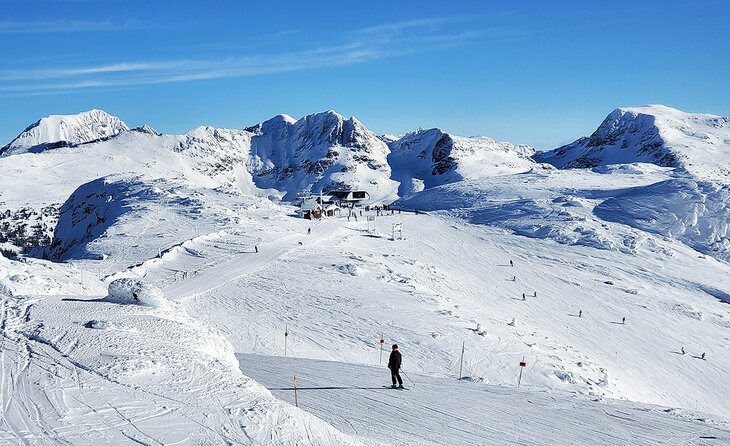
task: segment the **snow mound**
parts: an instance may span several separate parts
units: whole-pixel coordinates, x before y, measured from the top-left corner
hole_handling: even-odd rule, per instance
[[[6,146],[0,149],[0,156],[8,156],[27,152],[36,153],[49,149],[85,143],[110,137],[127,130],[127,125],[118,118],[100,110],[94,109],[82,113],[71,115],[51,115],[41,119],[28,127],[17,137]]]
[[[139,280],[130,278],[122,278],[113,281],[109,284],[107,300],[114,302],[128,304],[146,305],[152,307],[159,308],[169,306],[170,301],[165,298],[162,290],[157,287]]]
[[[730,182],[730,118],[707,114],[688,113],[661,105],[651,105],[643,107],[617,109],[611,112],[591,136],[581,138],[572,143],[547,152],[537,153],[534,158],[539,162],[546,162],[561,168],[591,168],[612,164],[625,164],[637,162],[652,163],[660,166],[677,168],[701,179]]]

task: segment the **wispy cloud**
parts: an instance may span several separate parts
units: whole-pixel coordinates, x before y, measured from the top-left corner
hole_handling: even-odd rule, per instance
[[[118,88],[250,76],[338,67],[461,46],[476,42],[491,40],[508,36],[512,30],[499,28],[446,26],[471,19],[463,17],[448,17],[431,19],[419,19],[373,26],[352,31],[341,37],[339,43],[296,51],[240,57],[156,60],[148,61],[124,61],[106,64],[49,69],[45,68],[32,69],[0,70],[0,92],[15,95],[34,94],[51,94],[108,88]]]
[[[0,34],[20,34],[43,33],[91,32],[108,31],[120,31],[140,28],[140,24],[132,21],[117,23],[109,21],[60,20],[50,21],[6,21],[0,21]]]

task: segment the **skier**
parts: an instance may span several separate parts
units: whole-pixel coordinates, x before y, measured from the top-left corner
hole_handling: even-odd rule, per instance
[[[399,371],[401,366],[402,358],[398,348],[398,344],[392,344],[392,351],[389,358],[388,367],[391,372],[392,384],[391,388],[397,388],[404,389],[402,378],[400,376]],[[399,384],[396,387],[396,381]]]
[[[258,253],[258,248],[256,244],[255,247],[255,253]]]
[[[311,233],[311,228],[308,228],[308,230],[307,234],[310,235]]]
[[[512,260],[509,261],[511,267],[515,266],[514,265]]]
[[[525,293],[522,293],[522,300],[525,301],[526,299],[526,297]]]
[[[578,317],[582,317],[582,310],[579,310],[579,312]]]
[[[682,355],[686,354],[686,352],[684,348],[685,347],[681,347],[681,354],[684,354]]]
[[[538,292],[534,291],[533,297],[537,297],[537,293]]]
[[[622,319],[622,324],[626,324],[625,323],[626,318],[624,316]]]
[[[701,355],[701,359],[704,360],[705,360],[705,355],[704,351]]]

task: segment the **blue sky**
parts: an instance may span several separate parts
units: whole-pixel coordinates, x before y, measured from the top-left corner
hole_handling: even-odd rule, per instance
[[[547,149],[592,132],[612,108],[659,103],[686,110],[730,116],[730,1],[614,0],[609,2],[577,1],[375,1],[361,2],[321,1],[302,2],[79,0],[0,0],[0,144],[8,142],[29,124],[43,116],[102,108],[133,126],[147,123],[165,133],[181,133],[200,125],[241,128],[283,112],[296,117],[329,109],[355,116],[377,133],[401,133],[420,127],[438,127],[460,135],[484,135]]]

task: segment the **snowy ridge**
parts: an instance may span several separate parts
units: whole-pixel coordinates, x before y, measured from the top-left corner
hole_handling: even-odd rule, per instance
[[[525,172],[531,169],[535,164],[530,158],[535,151],[527,145],[517,145],[506,142],[498,142],[486,137],[475,137],[465,138],[448,134],[439,129],[418,130],[388,142],[391,152],[387,159],[393,170],[393,178],[400,183],[398,195],[403,196],[442,184],[451,183],[466,179]]]
[[[129,129],[125,123],[118,118],[100,110],[95,109],[73,115],[51,115],[43,118],[28,127],[17,137],[6,146],[0,149],[0,156],[6,156],[28,152],[39,152],[48,149],[89,142],[113,136]]]
[[[591,168],[604,165],[648,162],[662,166],[679,168],[701,179],[730,182],[730,118],[706,114],[686,113],[660,104],[642,107],[617,109],[610,114],[590,137],[585,137],[549,152],[537,153],[535,159],[539,162],[548,162],[560,168]]]

